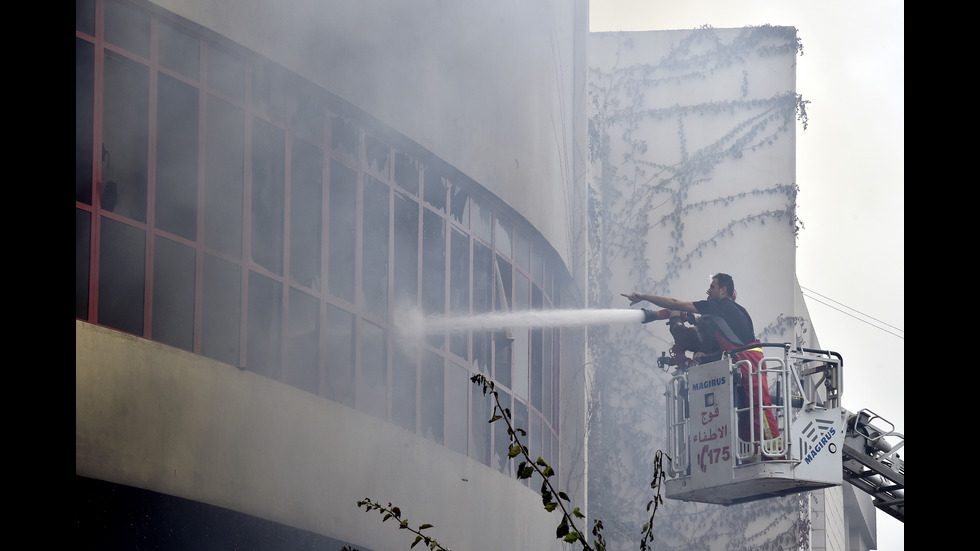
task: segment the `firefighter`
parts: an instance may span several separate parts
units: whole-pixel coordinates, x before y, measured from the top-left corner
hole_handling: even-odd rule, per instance
[[[738,350],[734,355],[735,361],[747,360],[751,365],[740,365],[741,383],[738,389],[739,397],[745,405],[749,404],[750,387],[755,389],[752,403],[757,406],[760,402],[765,406],[771,405],[767,378],[757,374],[750,377],[750,372],[757,372],[763,353],[755,336],[751,317],[743,307],[735,302],[735,289],[732,277],[724,272],[713,275],[707,293],[707,299],[693,302],[635,292],[621,295],[630,300],[630,306],[645,301],[665,309],[653,314],[658,319],[667,318],[671,319],[671,331],[675,336],[683,333],[674,327],[685,319],[693,321],[693,314],[701,315],[696,321],[701,338],[700,349],[694,352],[694,361],[698,363],[715,349],[727,352]],[[753,413],[756,439],[773,439],[779,437],[779,429],[771,409],[766,408],[761,419]],[[751,441],[750,423],[739,421],[739,437],[746,442]]]

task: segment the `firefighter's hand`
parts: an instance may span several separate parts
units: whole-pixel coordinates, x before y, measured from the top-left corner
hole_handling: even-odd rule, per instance
[[[622,294],[620,295],[630,300],[630,306],[634,305],[645,300],[640,293],[634,292],[628,294]]]

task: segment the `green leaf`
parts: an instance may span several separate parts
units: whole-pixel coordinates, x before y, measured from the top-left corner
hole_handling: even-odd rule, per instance
[[[560,498],[566,501],[570,501],[570,499],[568,495],[564,492],[563,491],[559,491],[559,498]]]
[[[500,415],[495,415],[490,418],[489,423],[492,423],[502,418]]]
[[[433,525],[431,524],[423,524],[418,528],[421,532],[421,530],[433,527]]]
[[[556,538],[562,538],[568,534],[569,530],[567,523],[563,522],[557,527],[556,534]]]
[[[552,512],[557,508],[558,504],[557,502],[551,502],[547,504],[544,507],[547,512]]]
[[[573,543],[579,539],[580,538],[580,534],[576,532],[573,532],[568,534],[564,537],[564,541],[569,543]]]
[[[410,548],[414,548],[422,539],[422,536],[417,536],[415,540],[411,545]]]

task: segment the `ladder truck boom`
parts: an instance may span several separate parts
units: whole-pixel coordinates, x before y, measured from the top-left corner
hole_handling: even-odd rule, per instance
[[[904,448],[904,435],[895,431],[893,425],[879,416],[868,410],[862,410],[855,415],[848,412],[842,458],[843,476],[845,480],[873,497],[875,507],[904,523],[904,462],[897,453]]]

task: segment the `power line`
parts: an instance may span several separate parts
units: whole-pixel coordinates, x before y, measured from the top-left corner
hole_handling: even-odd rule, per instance
[[[904,330],[898,327],[889,324],[872,316],[865,314],[862,312],[849,306],[817,292],[811,289],[801,286],[801,290],[802,289],[809,292],[831,301],[848,309],[858,313],[861,315],[887,326],[900,331],[904,332]]]
[[[887,333],[904,340],[904,335],[900,335],[871,323],[866,320],[807,294],[805,292],[803,296],[812,300],[851,317]],[[872,316],[863,313],[840,302],[802,286],[801,289],[814,294],[860,314],[860,315],[870,319],[901,332],[904,333],[904,330],[889,324]]]

